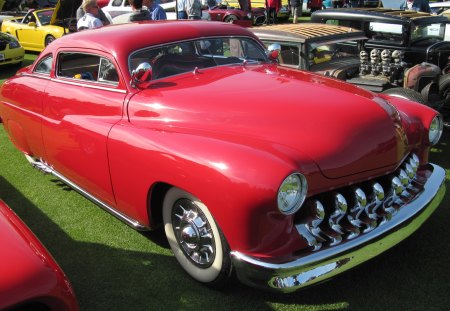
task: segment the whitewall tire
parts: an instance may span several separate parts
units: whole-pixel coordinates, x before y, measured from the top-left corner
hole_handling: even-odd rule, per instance
[[[229,248],[225,239],[208,209],[199,199],[188,193],[176,187],[169,189],[165,197],[163,205],[163,215],[164,227],[167,238],[171,248],[176,258],[184,270],[196,280],[214,287],[221,287],[227,283],[231,276],[232,268],[229,253]]]

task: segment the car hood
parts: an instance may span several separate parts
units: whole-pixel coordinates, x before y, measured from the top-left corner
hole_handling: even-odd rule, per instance
[[[77,9],[81,6],[82,0],[59,0],[56,6],[55,7],[52,18],[50,24],[54,25],[57,24],[62,21],[69,18],[76,18],[76,13]]]
[[[156,80],[146,89],[134,96],[130,102],[128,109],[131,122],[141,126],[188,132],[193,132],[220,137],[231,135],[266,141],[270,144],[282,144],[309,156],[320,168],[323,174],[329,178],[337,178],[394,165],[402,159],[406,152],[406,140],[396,112],[383,100],[372,93],[352,85],[336,80],[305,72],[273,66],[229,66],[202,70],[166,79]]]

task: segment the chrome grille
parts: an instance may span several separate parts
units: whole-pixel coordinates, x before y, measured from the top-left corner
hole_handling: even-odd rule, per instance
[[[309,198],[296,216],[295,224],[298,231],[312,249],[316,251],[322,248],[339,244],[371,231],[387,222],[406,204],[419,194],[422,188],[423,180],[417,174],[420,159],[412,153],[395,173],[373,180]]]

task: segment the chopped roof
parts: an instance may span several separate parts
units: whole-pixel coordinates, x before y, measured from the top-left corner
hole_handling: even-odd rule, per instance
[[[150,46],[186,40],[194,38],[216,36],[248,36],[256,38],[251,32],[244,28],[239,26],[226,23],[201,21],[159,21],[147,22],[149,21],[114,25],[110,25],[95,29],[82,31],[66,35],[54,41],[48,48],[55,49],[63,47],[81,47],[107,51],[112,54],[128,54],[133,51]]]

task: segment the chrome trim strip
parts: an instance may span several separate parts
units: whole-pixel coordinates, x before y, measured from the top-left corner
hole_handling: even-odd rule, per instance
[[[423,186],[423,191],[413,200],[407,204],[382,225],[363,235],[333,247],[323,248],[319,251],[311,252],[304,256],[290,262],[280,263],[272,263],[248,256],[238,251],[231,251],[232,261],[239,279],[244,283],[252,286],[279,292],[292,292],[300,288],[312,285],[332,277],[374,257],[392,247],[409,236],[423,224],[439,205],[445,195],[445,169],[433,164],[428,164],[427,168],[431,174]]]
[[[95,197],[55,170],[51,166],[41,159],[42,160],[38,160],[26,155],[27,160],[29,161],[31,165],[46,174],[52,174],[66,184],[97,205],[117,218],[136,230],[141,231],[147,231],[152,229],[147,226],[142,224],[135,220],[129,217],[105,203]]]
[[[86,83],[73,82],[71,81],[62,80],[58,78],[51,78],[50,80],[53,82],[57,82],[59,83],[73,85],[83,87],[91,88],[96,89],[105,90],[113,92],[121,93],[126,94],[127,92],[126,90],[118,89],[114,88],[104,87],[97,85],[93,85]],[[94,83],[96,82],[91,82]]]
[[[21,73],[20,74],[20,75],[25,76],[37,78],[47,80],[51,80],[51,76],[50,78],[49,74],[39,73],[34,73],[30,74],[25,72]]]

